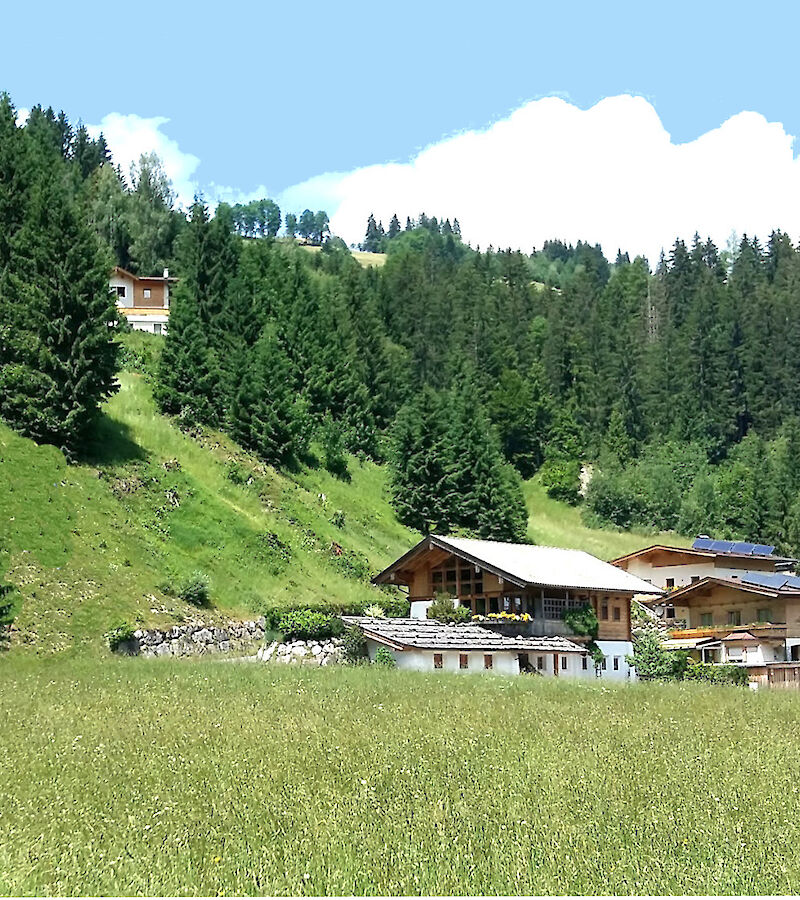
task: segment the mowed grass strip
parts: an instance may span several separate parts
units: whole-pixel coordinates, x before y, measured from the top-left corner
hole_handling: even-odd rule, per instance
[[[89,660],[25,660],[0,667],[0,891],[5,894],[315,894],[795,894],[800,886],[800,756],[797,752],[800,701],[796,696],[693,685],[606,686],[520,678],[432,675],[370,669],[306,670],[231,663],[113,660],[101,667]]]

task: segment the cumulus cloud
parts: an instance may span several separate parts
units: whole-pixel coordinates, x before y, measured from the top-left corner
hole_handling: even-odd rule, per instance
[[[329,209],[332,230],[349,242],[361,241],[370,211],[387,224],[392,214],[415,217],[420,213],[459,219],[464,237],[475,245],[529,249],[551,238],[600,242],[610,256],[619,248],[647,255],[651,262],[679,236],[690,239],[696,231],[723,246],[731,232],[765,235],[779,227],[796,237],[800,230],[800,163],[793,155],[794,138],[756,112],[742,112],[690,143],[673,143],[651,103],[640,97],[623,95],[607,98],[585,111],[557,97],[534,100],[485,130],[463,133],[426,148],[407,164],[373,165],[347,173],[328,173],[289,188],[281,197],[286,208],[305,206]]]
[[[133,114],[122,114],[114,112],[105,116],[99,124],[86,126],[90,134],[95,138],[102,132],[111,151],[114,163],[120,165],[127,178],[132,163],[136,162],[143,153],[154,152],[159,156],[171,181],[179,204],[188,207],[199,189],[194,175],[200,162],[198,157],[181,150],[177,142],[166,135],[161,129],[169,122],[169,118],[161,117],[146,118]]]
[[[794,137],[756,112],[742,112],[691,142],[674,144],[650,102],[640,97],[622,95],[604,99],[586,111],[554,96],[530,102],[484,130],[464,132],[427,147],[407,163],[376,164],[348,172],[323,173],[286,189],[276,197],[283,210],[327,209],[333,231],[350,243],[362,241],[367,216],[372,212],[387,225],[392,214],[415,217],[422,213],[459,219],[464,237],[474,245],[530,249],[552,238],[600,242],[610,257],[620,248],[647,255],[652,264],[679,236],[689,240],[696,231],[723,246],[732,232],[767,236],[773,229],[782,228],[796,239],[800,233],[800,161],[793,156]],[[94,136],[103,131],[114,157],[126,174],[140,153],[153,151],[161,157],[180,203],[186,207],[200,191],[212,205],[221,200],[233,203],[271,195],[264,184],[251,190],[197,181],[198,157],[182,150],[163,130],[168,118],[112,113],[88,129]]]

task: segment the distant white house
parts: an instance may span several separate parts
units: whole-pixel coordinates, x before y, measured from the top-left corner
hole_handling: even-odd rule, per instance
[[[158,334],[166,334],[169,317],[170,299],[170,285],[178,279],[170,277],[168,269],[164,269],[163,276],[140,277],[120,267],[114,267],[109,283],[118,308],[126,317],[133,329]]]
[[[446,625],[434,620],[403,618],[386,619],[363,617],[343,617],[346,623],[357,625],[364,632],[369,658],[374,661],[380,647],[387,649],[395,659],[398,668],[420,671],[476,672],[511,675],[527,672],[567,677],[595,677],[594,665],[585,648],[563,637],[535,637],[521,636],[509,637],[477,624]]]

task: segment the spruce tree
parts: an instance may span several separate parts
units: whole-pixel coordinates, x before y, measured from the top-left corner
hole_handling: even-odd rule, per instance
[[[92,231],[84,222],[72,197],[68,173],[63,163],[45,148],[29,143],[29,162],[36,172],[22,226],[11,239],[8,263],[0,276],[0,414],[12,427],[40,442],[53,443],[72,457],[83,447],[102,402],[115,392],[116,350],[109,327],[117,316],[108,287],[109,262]]]

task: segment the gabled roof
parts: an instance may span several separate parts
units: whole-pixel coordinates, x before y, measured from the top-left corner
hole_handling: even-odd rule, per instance
[[[800,577],[786,573],[743,572],[739,577],[721,576],[706,576],[698,581],[675,590],[669,593],[669,601],[674,605],[677,600],[685,601],[704,588],[711,585],[719,585],[735,589],[747,593],[752,593],[773,598],[800,595]]]
[[[566,589],[606,591],[631,594],[657,594],[664,593],[651,584],[583,551],[526,544],[519,544],[432,535],[423,540],[373,579],[373,583],[386,583],[418,554],[437,548],[453,554],[521,587],[532,586],[548,586]]]
[[[775,555],[771,553],[739,552],[735,550],[724,550],[694,547],[679,547],[671,545],[655,544],[638,550],[611,560],[612,565],[619,565],[633,559],[644,558],[659,553],[665,553],[694,558],[700,560],[706,559],[713,560],[717,558],[730,559],[768,560],[777,564],[784,564],[796,562],[793,558]],[[733,542],[729,542],[733,548]]]
[[[405,618],[382,619],[366,617],[342,616],[344,622],[359,626],[366,636],[396,650],[413,649],[466,651],[550,652],[586,654],[586,649],[564,637],[508,637],[476,624],[446,625],[434,620],[424,620]]]

